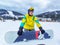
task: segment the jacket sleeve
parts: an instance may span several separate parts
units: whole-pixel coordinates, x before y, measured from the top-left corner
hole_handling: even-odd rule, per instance
[[[24,27],[26,20],[26,16],[24,16],[20,25],[20,27]]]
[[[40,24],[38,19],[37,18],[36,16],[35,19],[34,18],[36,25],[39,27],[37,28],[41,27],[41,24]]]

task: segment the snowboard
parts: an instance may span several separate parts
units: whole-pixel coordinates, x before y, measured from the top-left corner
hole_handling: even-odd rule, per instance
[[[6,33],[5,36],[5,41],[9,43],[12,43],[24,41],[34,40],[38,39],[36,40],[39,40],[38,37],[40,35],[40,31],[35,31],[23,32],[24,33],[20,36],[17,35],[17,31],[10,31]],[[46,33],[44,35],[44,39],[52,39],[53,37],[53,31],[51,30],[46,30]],[[48,34],[48,38],[47,36]]]

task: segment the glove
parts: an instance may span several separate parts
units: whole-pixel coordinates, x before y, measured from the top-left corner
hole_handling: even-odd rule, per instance
[[[39,27],[40,30],[43,35],[45,32],[42,27]]]
[[[23,31],[23,27],[19,27],[19,30],[17,34],[20,36],[21,34],[22,36]]]

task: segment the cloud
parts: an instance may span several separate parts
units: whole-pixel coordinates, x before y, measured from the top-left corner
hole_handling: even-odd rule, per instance
[[[28,8],[31,7],[31,6],[34,7],[35,11],[34,14],[37,14],[40,13],[41,11],[43,11],[47,9],[47,7],[49,7],[49,4],[50,6],[52,5],[51,3],[53,3],[52,0],[2,0],[0,1],[0,5],[3,5],[3,7],[6,6],[8,8],[8,7],[11,7],[9,8],[10,10],[12,9],[16,11],[19,11],[23,13],[27,13]],[[10,9],[10,8],[12,8]],[[54,4],[55,4],[55,3]],[[51,5],[50,5],[51,4]]]
[[[40,0],[36,1],[38,0],[33,0],[32,2],[33,4],[37,4],[37,6],[41,7],[39,8],[43,8],[47,7],[47,5],[51,2],[48,0]]]
[[[6,1],[8,0],[4,1],[0,1],[0,5],[3,5],[11,7],[15,5],[12,1]]]

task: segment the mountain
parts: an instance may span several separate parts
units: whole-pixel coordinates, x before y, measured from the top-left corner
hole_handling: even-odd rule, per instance
[[[51,12],[46,12],[36,15],[39,19],[40,17],[43,18],[51,18],[53,20],[59,20],[60,22],[60,11],[49,11]]]
[[[7,14],[9,14],[7,10],[3,9],[0,9],[0,15]]]
[[[36,15],[38,17],[49,18],[59,17],[60,19],[60,11],[54,11],[50,12],[46,12]]]
[[[15,11],[11,11],[3,9],[0,9],[0,18],[7,19],[17,19],[24,16],[24,15],[20,13]]]
[[[20,16],[18,15],[24,15],[18,12],[12,11],[14,15]]]

